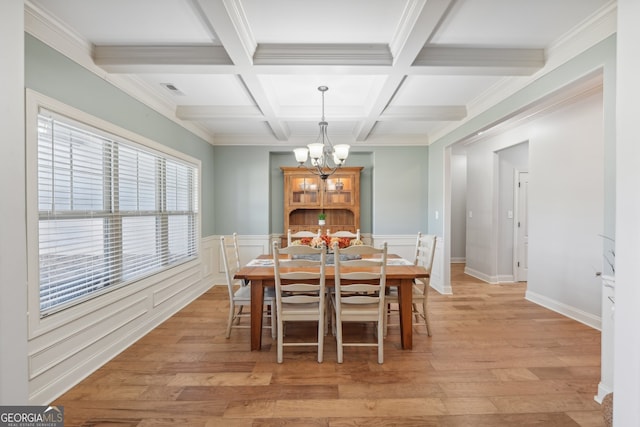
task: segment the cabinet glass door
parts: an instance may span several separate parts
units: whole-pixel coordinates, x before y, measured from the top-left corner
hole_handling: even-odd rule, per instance
[[[352,175],[343,175],[338,172],[326,179],[326,190],[324,194],[325,199],[323,204],[326,206],[350,206],[354,204],[354,184]]]
[[[314,177],[299,175],[291,175],[290,198],[291,205],[310,206],[320,206],[320,185],[318,177],[312,176]]]

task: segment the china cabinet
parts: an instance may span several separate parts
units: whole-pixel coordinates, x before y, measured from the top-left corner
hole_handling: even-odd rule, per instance
[[[293,167],[281,167],[284,175],[284,231],[289,229],[293,232],[305,230],[315,232],[320,228],[323,235],[329,228],[332,232],[341,230],[355,232],[360,228],[360,174],[363,167],[343,167],[324,180],[303,168]],[[325,223],[320,226],[318,216],[322,213],[326,214]]]

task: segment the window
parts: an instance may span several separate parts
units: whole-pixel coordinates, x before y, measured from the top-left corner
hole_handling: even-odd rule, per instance
[[[86,299],[197,257],[198,253],[198,169],[196,165],[41,108],[38,115],[37,170],[40,316],[44,317]]]

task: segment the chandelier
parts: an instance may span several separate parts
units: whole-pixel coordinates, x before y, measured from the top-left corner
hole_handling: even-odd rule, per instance
[[[346,144],[332,145],[327,134],[327,128],[328,124],[325,119],[324,110],[324,95],[328,88],[327,86],[321,86],[317,88],[322,93],[322,117],[319,123],[320,131],[315,143],[309,144],[305,147],[294,149],[294,155],[300,167],[304,166],[311,172],[316,175],[325,180],[344,164],[348,156],[350,146]]]

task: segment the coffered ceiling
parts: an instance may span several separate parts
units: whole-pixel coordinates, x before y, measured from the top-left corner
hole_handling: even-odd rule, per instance
[[[193,130],[213,144],[261,144],[290,146],[314,142],[321,113],[320,85],[326,85],[325,112],[331,141],[356,145],[426,145],[468,117],[509,82],[526,81],[547,66],[550,50],[597,19],[613,2],[605,0],[154,0],[26,0],[26,29],[36,35],[59,34],[44,41],[66,54],[85,50],[88,66],[109,80],[123,85],[145,102]],[[68,44],[80,46],[74,51]]]

